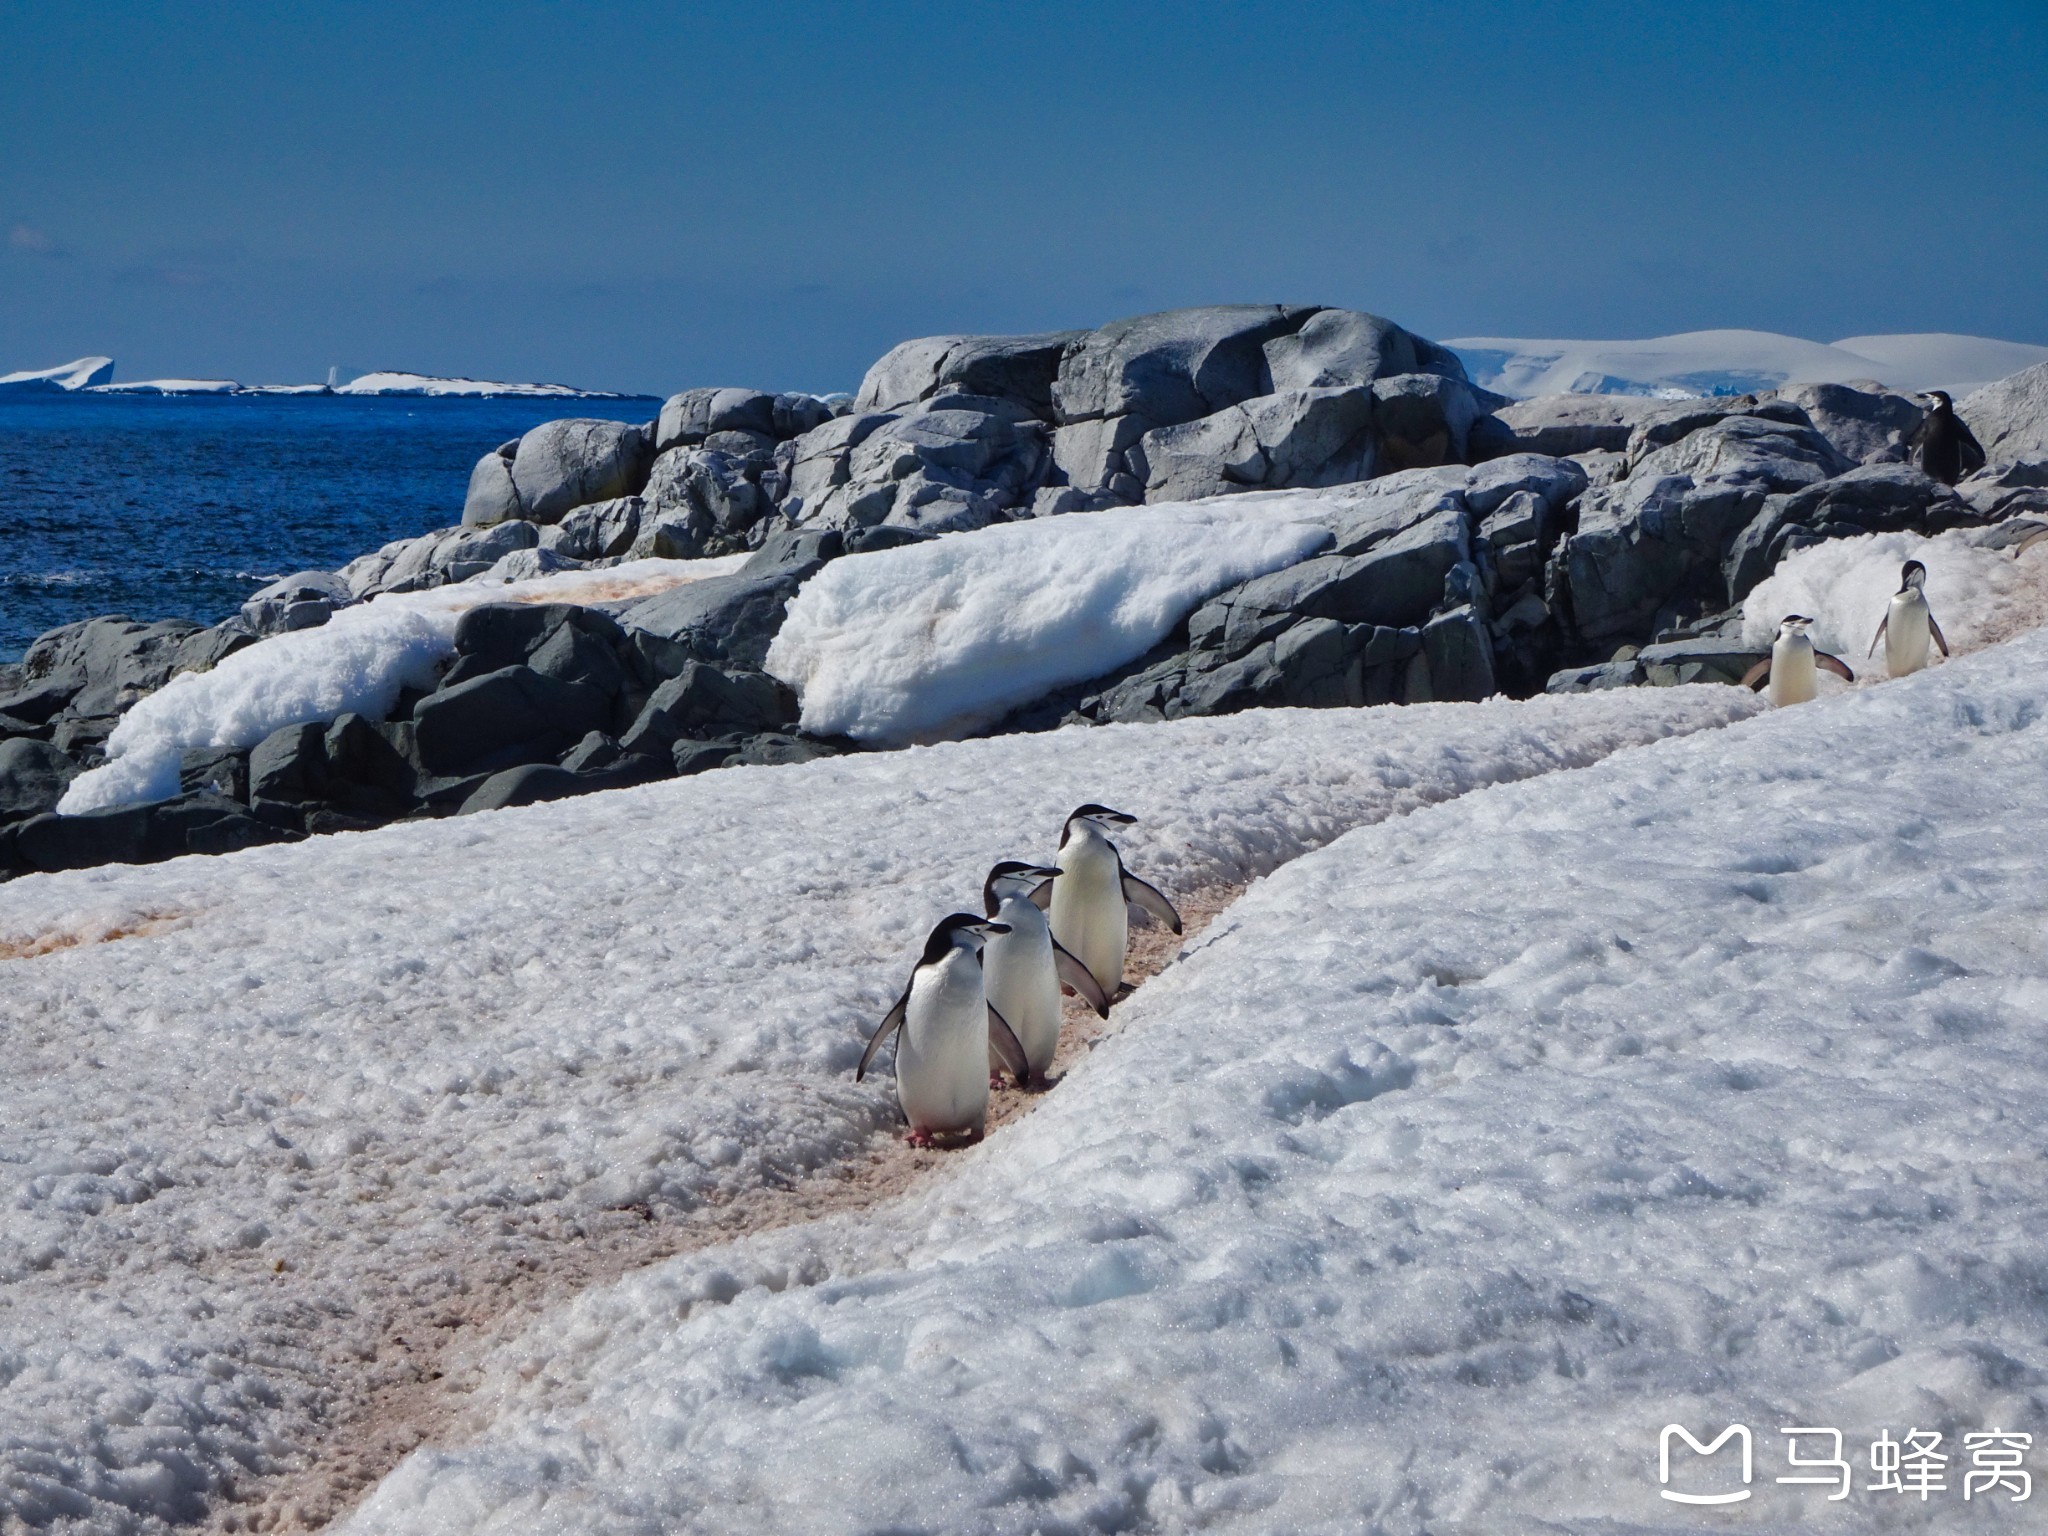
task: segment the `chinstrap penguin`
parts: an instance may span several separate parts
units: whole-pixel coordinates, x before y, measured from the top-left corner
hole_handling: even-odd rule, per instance
[[[981,950],[987,939],[1010,932],[1004,924],[964,912],[945,917],[932,931],[906,989],[869,1040],[855,1073],[859,1082],[886,1040],[898,1035],[895,1063],[898,1097],[913,1145],[930,1146],[935,1136],[965,1133],[969,1142],[979,1142],[986,1129],[991,1054],[1023,1081],[1029,1070],[1022,1046],[985,991]]]
[[[1090,970],[1105,997],[1113,1002],[1122,994],[1124,965],[1128,946],[1128,901],[1164,922],[1177,934],[1183,932],[1180,916],[1162,892],[1126,871],[1119,850],[1106,834],[1108,828],[1135,823],[1136,818],[1094,803],[1078,807],[1066,821],[1056,858],[1061,874],[1052,884],[1050,906],[1052,937]]]
[[[1946,658],[1951,652],[1925,598],[1926,569],[1920,561],[1906,561],[1902,568],[1900,589],[1890,598],[1886,615],[1879,624],[1867,655],[1873,655],[1880,640],[1885,644],[1888,672],[1892,678],[1902,677],[1921,669],[1929,662],[1930,639]]]
[[[1060,989],[1067,984],[1102,1017],[1108,1016],[1109,1000],[1089,969],[1055,941],[1045,912],[1038,903],[1045,887],[1062,876],[1060,870],[1014,861],[996,863],[985,880],[983,896],[986,915],[1007,930],[988,939],[982,957],[988,1001],[1010,1025],[1025,1055],[1028,1071],[1023,1087],[1042,1086],[1056,1054],[1061,1026]]]
[[[1810,701],[1817,695],[1817,667],[1824,667],[1853,683],[1855,673],[1837,657],[1816,650],[1807,631],[1814,620],[1807,616],[1789,615],[1782,620],[1769,658],[1753,666],[1743,679],[1743,685],[1760,690],[1768,683],[1770,701],[1775,707]]]
[[[1986,454],[1965,423],[1955,414],[1951,397],[1945,392],[1935,389],[1924,396],[1930,403],[1925,417],[1914,435],[1915,448],[1914,461],[1924,473],[1943,484],[1954,485],[1965,476],[1985,467]]]

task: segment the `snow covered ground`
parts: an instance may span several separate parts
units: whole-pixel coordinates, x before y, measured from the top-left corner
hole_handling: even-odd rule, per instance
[[[1014,737],[715,774],[533,807],[209,858],[23,878],[1,889],[0,1014],[0,1530],[61,1519],[98,1531],[159,1530],[307,1457],[371,1373],[396,1371],[522,1268],[544,1276],[624,1238],[856,1158],[894,1123],[887,1081],[855,1086],[850,1069],[932,921],[973,901],[994,858],[1048,855],[1068,809],[1098,799],[1144,818],[1123,842],[1131,865],[1172,894],[1252,878],[1357,826],[1756,710],[1739,690],[1702,688],[1356,711],[1284,712]],[[480,1519],[475,1476],[526,1500],[548,1479],[516,1424],[556,1374],[588,1391],[599,1356],[587,1320],[611,1308],[665,1367],[676,1359],[676,1295],[739,1299],[685,1324],[714,1376],[676,1389],[620,1375],[657,1441],[699,1400],[776,1454],[814,1401],[823,1439],[787,1476],[798,1505],[771,1523],[845,1525],[885,1498],[890,1467],[927,1465],[930,1407],[959,1407],[968,1463],[937,1475],[933,1498],[1065,1500],[1078,1471],[1055,1457],[1048,1494],[1009,1461],[987,1476],[986,1386],[946,1363],[973,1324],[915,1301],[945,1268],[985,1284],[1006,1245],[1043,1239],[1043,1282],[1080,1307],[1172,1280],[1172,1209],[1292,1174],[1278,1150],[1225,1151],[1261,1103],[1315,1131],[1319,1109],[1391,1066],[1361,1039],[1338,1067],[1320,1024],[1301,1036],[1285,998],[1242,1015],[1234,1042],[1191,1014],[1186,1032],[1134,1029],[1144,1074],[1061,1086],[1035,1115],[1054,1129],[960,1163],[970,1180],[1040,1168],[1026,1205],[975,1212],[945,1193],[907,1205],[914,1269],[784,1299],[795,1308],[845,1301],[888,1336],[892,1292],[918,1313],[902,1364],[942,1391],[895,1431],[863,1434],[876,1461],[814,1507],[815,1480],[846,1470],[849,1396],[884,1380],[851,1355],[819,1354],[831,1320],[776,1325],[747,1254],[652,1278],[564,1324],[571,1351],[507,1395],[498,1446],[458,1465],[421,1460],[382,1499],[370,1524]],[[1088,1454],[1115,1417],[1137,1479],[1209,1430],[1184,1414],[1185,1375],[1162,1376],[1149,1430],[1089,1356],[1043,1353],[1029,1372],[1068,1374],[1076,1418],[1036,1430]],[[673,1447],[648,1460],[608,1397],[589,1431],[561,1429],[565,1521],[602,1513],[583,1450],[628,1452],[611,1481],[620,1507],[655,1503]],[[1321,951],[1369,980],[1352,998],[1426,1011],[1457,986],[1375,969],[1387,932],[1314,916]],[[1152,1162],[1158,1117],[1180,1105],[1210,1115],[1206,1081],[1237,1109],[1176,1123],[1179,1137],[1213,1124],[1216,1142]],[[735,1473],[715,1424],[676,1497]],[[1305,1064],[1208,1076],[1240,1051],[1299,1052]],[[1053,1323],[1034,1290],[983,1295],[996,1310]],[[1313,1222],[1270,1254],[1278,1274],[1308,1266]],[[1511,888],[1491,878],[1428,900],[1504,904]],[[1236,1352],[1227,1287],[1207,1323],[1187,1317]],[[1098,1462],[1105,1500],[1136,1498],[1113,1458]],[[1293,1288],[1304,1318],[1326,1306],[1318,1283]],[[1003,1323],[987,1337],[1014,1364],[1017,1329]],[[932,1248],[928,1222],[959,1230],[963,1246]],[[1078,1326],[1106,1326],[1129,1313],[1080,1309]],[[1341,1248],[1326,1284],[1353,1288]],[[1219,1286],[1238,1261],[1212,1247]],[[887,1264],[865,1239],[856,1268]]]
[[[1828,344],[1761,331],[1728,328],[1633,341],[1539,340],[1513,338],[1465,338],[1445,343],[1460,355],[1475,383],[1517,397],[1556,393],[1587,393],[1701,395],[1742,393],[1792,384],[1873,380],[1906,391],[1942,388],[1956,394],[2048,360],[2048,347],[1941,333],[1855,337]]]
[[[1330,542],[1330,532],[1308,519],[1343,500],[1344,492],[1314,491],[1225,498],[1025,521],[834,561],[799,590],[768,653],[767,669],[799,691],[805,729],[889,744],[945,739],[988,724],[1058,687],[1098,677],[1142,656],[1204,599],[1225,588],[1302,560]]]
[[[749,558],[744,554],[697,561],[648,560],[515,582],[493,581],[487,576],[420,592],[387,594],[340,611],[318,628],[279,634],[233,653],[207,672],[182,674],[129,709],[106,742],[107,762],[77,778],[57,808],[67,815],[164,799],[178,793],[180,753],[199,747],[252,747],[278,729],[354,713],[382,721],[406,687],[430,689],[439,666],[454,654],[455,631],[463,613],[485,602],[598,603],[644,597],[691,581],[733,573]]]
[[[479,1399],[492,1423],[467,1447],[421,1451],[384,1483],[347,1528],[356,1533],[778,1531],[1585,1531],[2041,1529],[2040,1498],[2015,1506],[2018,1481],[1963,1499],[1967,1433],[2028,1433],[2031,1476],[2048,1473],[2048,1235],[2041,1223],[2048,1122],[2048,881],[2030,810],[2048,800],[2048,635],[2034,635],[1918,676],[1461,798],[1357,830],[1258,884],[1185,959],[1126,1004],[1121,1024],[1042,1104],[893,1207],[683,1257],[564,1306],[498,1355]],[[1659,1499],[1658,1433],[1673,1422],[1708,1440],[1733,1423],[1754,1435],[1755,1480],[1679,1451],[1669,1492],[1749,1494],[1742,1505],[1702,1511]],[[1870,1444],[1934,1431],[1947,1475],[1929,1496],[1871,1490]],[[1853,1488],[1792,1485],[1785,1425],[1839,1428]],[[1148,775],[1142,869],[1183,835]],[[1309,735],[1244,715],[1291,762]],[[952,751],[961,765],[1010,741]]]

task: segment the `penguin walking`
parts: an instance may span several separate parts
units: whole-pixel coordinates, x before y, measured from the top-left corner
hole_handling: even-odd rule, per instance
[[[1924,396],[1930,403],[1926,416],[1914,435],[1914,461],[1923,472],[1943,484],[1954,485],[1965,476],[1985,467],[1986,454],[1965,423],[1955,414],[1951,397],[1945,392],[1935,389]]]
[[[1889,676],[1896,678],[1921,670],[1929,662],[1930,638],[1945,658],[1951,653],[1925,598],[1926,569],[1920,561],[1906,561],[1902,567],[1900,588],[1890,599],[1886,615],[1879,624],[1867,656],[1874,655],[1879,640],[1885,643]]]
[[[988,1002],[1011,1026],[1023,1051],[1029,1071],[1021,1086],[1043,1086],[1056,1053],[1062,1021],[1060,991],[1064,982],[1103,1018],[1108,1014],[1109,1000],[1088,967],[1054,940],[1048,918],[1037,902],[1044,888],[1062,875],[1059,869],[1006,860],[992,867],[984,883],[984,907],[988,917],[1006,930],[988,939],[982,956]]]
[[[1817,695],[1817,668],[1824,667],[1853,683],[1855,673],[1836,656],[1818,651],[1813,645],[1807,629],[1815,621],[1808,616],[1790,615],[1782,619],[1770,658],[1753,666],[1743,679],[1743,685],[1760,690],[1768,683],[1770,702],[1776,707],[1810,701]]]
[[[910,1144],[931,1147],[936,1136],[966,1133],[969,1143],[980,1141],[986,1129],[991,1053],[1023,1081],[1029,1069],[1023,1051],[1007,1021],[986,997],[981,950],[988,938],[1009,933],[1006,926],[970,913],[954,913],[943,919],[932,931],[905,990],[870,1039],[855,1073],[859,1082],[886,1040],[900,1033],[895,1062],[899,1106],[910,1127]]]
[[[1061,874],[1052,884],[1050,902],[1051,936],[1090,970],[1106,998],[1114,1002],[1123,992],[1123,972],[1128,944],[1128,903],[1134,904],[1166,923],[1176,935],[1184,931],[1178,912],[1161,892],[1126,871],[1119,850],[1106,834],[1106,828],[1134,823],[1137,818],[1094,803],[1078,807],[1066,821],[1056,858]]]

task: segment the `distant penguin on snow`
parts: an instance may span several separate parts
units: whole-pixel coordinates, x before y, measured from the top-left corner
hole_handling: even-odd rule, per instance
[[[1929,658],[1930,638],[1946,658],[1950,650],[1925,598],[1926,569],[1920,561],[1906,561],[1902,567],[1900,588],[1890,599],[1885,617],[1881,620],[1867,655],[1873,655],[1880,640],[1885,643],[1889,675],[1897,679],[1924,668]]]
[[[1135,904],[1167,924],[1176,935],[1184,930],[1178,913],[1162,893],[1126,871],[1119,850],[1106,834],[1108,827],[1132,824],[1137,818],[1094,803],[1078,807],[1067,820],[1057,854],[1060,877],[1052,883],[1050,910],[1052,937],[1091,971],[1106,998],[1113,1002],[1121,993],[1128,942],[1127,903]]]
[[[1931,402],[1926,415],[1916,432],[1914,461],[1924,473],[1943,484],[1954,485],[1965,476],[1985,467],[1986,454],[1966,424],[1955,414],[1951,398],[1947,393],[1935,389],[1924,397]]]
[[[982,957],[988,1001],[1011,1026],[1025,1055],[1029,1073],[1022,1086],[1042,1086],[1056,1054],[1061,1026],[1060,988],[1063,982],[1106,1018],[1110,1001],[1089,968],[1055,941],[1045,912],[1038,903],[1051,900],[1044,888],[1061,876],[1061,870],[1006,860],[992,867],[984,884],[984,906],[988,917],[1007,930],[988,939]]]
[[[1815,650],[1807,630],[1814,620],[1807,616],[1789,615],[1782,620],[1770,657],[1751,668],[1742,681],[1745,686],[1760,690],[1768,683],[1770,701],[1775,707],[1810,701],[1817,695],[1817,667],[1824,667],[1853,683],[1854,672],[1836,656]]]
[[[860,1081],[885,1041],[900,1033],[895,1062],[898,1096],[913,1145],[930,1146],[935,1136],[966,1133],[970,1142],[982,1139],[986,1124],[991,1053],[1023,1082],[1029,1069],[1022,1047],[1002,1014],[990,1003],[985,990],[981,950],[988,938],[1009,933],[1005,925],[969,913],[955,913],[942,920],[932,931],[908,986],[870,1039],[855,1073]]]

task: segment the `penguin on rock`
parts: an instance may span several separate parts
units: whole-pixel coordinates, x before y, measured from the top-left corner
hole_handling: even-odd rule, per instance
[[[1945,392],[1935,389],[1924,396],[1930,403],[1925,417],[1909,441],[1913,448],[1913,462],[1931,478],[1951,486],[1966,476],[1983,468],[1986,462],[1985,451],[1964,422],[1955,413],[1951,397]]]

